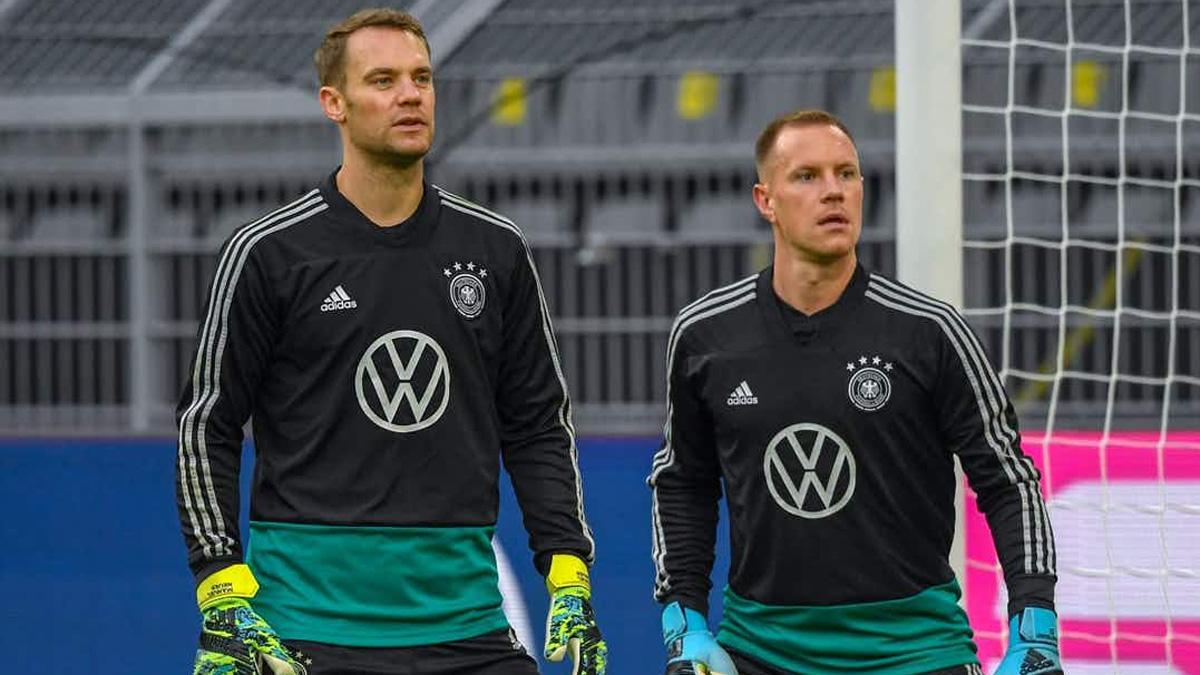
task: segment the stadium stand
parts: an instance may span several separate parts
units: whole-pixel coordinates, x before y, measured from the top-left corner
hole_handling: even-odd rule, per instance
[[[891,0],[787,2],[507,0],[476,16],[479,2],[399,2],[425,17],[438,65],[439,141],[430,162],[432,180],[514,217],[537,248],[563,339],[567,374],[578,391],[581,428],[619,416],[630,430],[652,431],[662,406],[661,361],[630,345],[664,340],[670,317],[683,301],[762,265],[770,234],[750,205],[752,141],[763,124],[780,111],[800,107],[829,107],[856,132],[868,183],[862,258],[881,272],[894,272],[894,45]],[[116,317],[65,320],[60,340],[77,348],[103,334],[122,364],[144,348],[156,380],[151,399],[132,401],[131,373],[112,366],[115,393],[93,403],[140,409],[143,413],[85,419],[169,430],[174,390],[168,383],[181,378],[217,244],[230,229],[322,178],[337,162],[335,136],[315,105],[311,53],[326,25],[369,1],[104,0],[83,5],[65,0],[13,0],[0,6],[0,82],[12,100],[0,113],[0,271],[12,282],[0,310],[0,346],[11,355],[36,322],[21,311],[25,275],[60,265],[109,268],[121,301],[151,308],[142,325]],[[1092,174],[1117,176],[1122,160],[1133,175],[1173,176],[1174,129],[1164,121],[1130,120],[1124,157],[1115,148],[1116,122],[1100,114],[1121,109],[1120,56],[1106,50],[1134,37],[1141,45],[1178,45],[1182,37],[1178,2],[1147,0],[1135,5],[1128,37],[1121,3],[1101,0],[1074,25],[1073,106],[1084,114],[1070,114],[1065,130],[1071,165]],[[999,237],[1010,221],[1021,236],[1059,237],[1060,188],[1017,179],[1009,195],[999,183],[967,182],[965,226],[971,237]],[[1061,109],[1066,93],[1062,53],[1024,43],[1015,51],[1014,104]],[[1062,164],[1063,124],[1018,109],[1013,114],[1013,169],[1046,172]],[[1178,106],[1178,61],[1136,51],[1129,55],[1131,109],[1159,114]],[[1009,63],[995,51],[967,46],[964,54],[964,103],[1005,106]],[[1112,186],[1071,183],[1066,201],[1072,233],[1115,237]],[[999,176],[1009,169],[995,115],[964,113],[964,169]],[[1168,194],[1147,186],[1125,191],[1129,230],[1153,243],[1170,235]],[[56,426],[56,409],[82,405],[41,390],[27,368],[1,372],[0,410],[34,404]],[[1024,38],[1063,41],[1066,21],[1061,1],[1020,2],[1014,20]],[[1006,293],[995,271],[1004,259],[993,250],[967,252],[973,300],[989,305]],[[1009,40],[1008,14],[987,11],[988,0],[964,0],[963,29],[980,40]],[[662,301],[649,308],[612,288],[661,283]],[[1200,132],[1188,135],[1186,175],[1200,175]],[[1192,189],[1181,196],[1183,222],[1197,223],[1200,201]],[[125,287],[141,256],[145,256],[146,289]],[[84,359],[74,360],[63,377],[84,382]],[[1200,88],[1190,88],[1189,111],[1200,111]],[[1200,12],[1191,13],[1191,34],[1200,34]],[[90,307],[96,300],[85,293],[71,302]],[[1152,293],[1162,284],[1131,288],[1130,293]],[[144,196],[145,208],[130,208],[136,193]],[[615,372],[637,385],[617,387]]]

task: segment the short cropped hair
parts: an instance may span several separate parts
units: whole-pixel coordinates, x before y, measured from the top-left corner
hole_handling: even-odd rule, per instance
[[[360,10],[328,30],[314,55],[314,61],[321,86],[345,87],[346,78],[345,65],[347,39],[352,33],[363,28],[379,26],[393,28],[407,32],[419,38],[432,58],[427,37],[419,21],[408,12],[387,8],[377,8]]]
[[[755,148],[756,165],[761,169],[770,154],[779,135],[786,128],[794,126],[803,126],[825,125],[832,126],[842,131],[854,143],[852,134],[843,122],[831,113],[818,109],[801,109],[780,115],[768,123],[758,137]]]

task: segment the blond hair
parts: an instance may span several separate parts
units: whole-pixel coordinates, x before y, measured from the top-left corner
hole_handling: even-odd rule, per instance
[[[800,109],[779,116],[769,122],[758,137],[755,148],[755,154],[756,164],[760,171],[768,158],[780,133],[786,128],[794,126],[803,126],[825,125],[832,126],[842,131],[854,143],[853,136],[843,122],[831,113],[818,109]]]
[[[314,55],[314,62],[321,86],[344,87],[346,78],[345,66],[347,38],[353,33],[363,28],[377,26],[398,29],[409,33],[420,39],[431,56],[428,40],[419,21],[408,12],[387,8],[377,8],[360,10],[328,30]]]

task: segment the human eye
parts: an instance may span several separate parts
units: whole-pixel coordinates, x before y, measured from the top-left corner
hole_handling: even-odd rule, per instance
[[[379,75],[371,78],[369,81],[371,85],[377,88],[384,89],[390,87],[393,82],[393,77],[386,75]]]
[[[845,167],[840,170],[840,177],[844,180],[855,180],[860,177],[860,173],[857,167]]]
[[[816,177],[816,172],[810,169],[799,169],[794,174],[794,179],[800,182],[812,182]]]
[[[426,86],[433,84],[433,77],[432,73],[426,72],[421,72],[414,75],[414,80],[417,84]]]

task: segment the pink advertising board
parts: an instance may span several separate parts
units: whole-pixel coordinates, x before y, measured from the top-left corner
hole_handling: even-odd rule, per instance
[[[1025,433],[1022,446],[1043,472],[1043,486],[1057,542],[1059,580],[1056,600],[1062,628],[1061,645],[1066,672],[1078,675],[1121,672],[1130,675],[1163,675],[1174,673],[1200,675],[1200,431],[1171,431],[1162,439],[1158,432],[1113,432],[1106,438],[1100,433],[1055,431],[1051,437],[1036,433]],[[967,607],[985,669],[1001,658],[1007,637],[1004,587],[987,523],[976,509],[973,493],[968,488],[966,529],[967,577]]]

